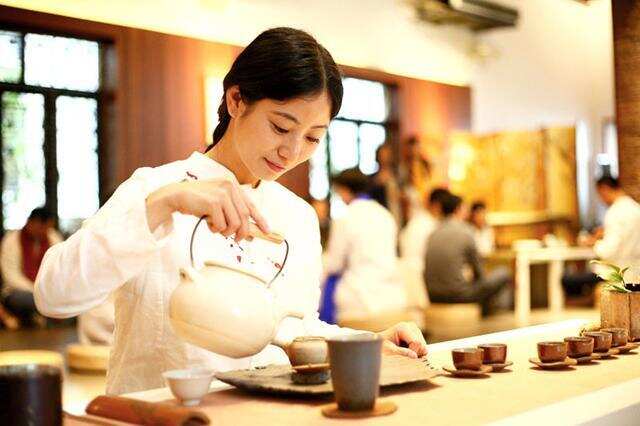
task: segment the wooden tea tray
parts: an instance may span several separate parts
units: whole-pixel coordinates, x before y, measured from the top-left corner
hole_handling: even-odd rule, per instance
[[[328,395],[333,393],[331,380],[319,385],[299,385],[292,382],[290,376],[293,370],[290,365],[271,365],[264,367],[246,370],[238,370],[215,374],[217,379],[241,389],[251,392],[285,395]],[[444,372],[431,366],[425,358],[419,359],[412,359],[397,355],[383,356],[382,361],[380,383],[381,387],[406,384],[420,381],[424,381],[443,374]]]

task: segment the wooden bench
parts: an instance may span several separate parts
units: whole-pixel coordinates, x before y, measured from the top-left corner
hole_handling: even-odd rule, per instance
[[[107,346],[90,345],[76,344],[72,344],[67,346],[66,350],[67,364],[71,369],[83,371],[102,372],[106,371],[107,369],[111,347]]]

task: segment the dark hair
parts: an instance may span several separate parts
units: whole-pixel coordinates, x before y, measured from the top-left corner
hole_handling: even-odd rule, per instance
[[[28,218],[28,220],[37,220],[41,222],[46,222],[46,221],[55,219],[55,216],[52,211],[45,207],[40,207],[33,209]]]
[[[444,188],[437,188],[433,190],[432,190],[428,198],[429,204],[434,204],[436,203],[442,205],[443,200],[451,193],[446,189]]]
[[[264,99],[283,101],[298,97],[319,94],[326,89],[331,101],[331,119],[336,116],[341,106],[343,93],[341,74],[330,53],[310,35],[304,31],[283,27],[266,30],[257,37],[238,55],[223,81],[224,92],[218,109],[219,121],[213,133],[213,143],[206,149],[209,150],[221,140],[227,129],[231,118],[227,108],[226,91],[233,86],[238,86],[243,101],[248,104]]]
[[[334,184],[343,186],[347,188],[356,195],[361,194],[367,191],[368,187],[368,177],[361,172],[358,168],[352,168],[343,171],[332,179],[333,183]]]
[[[618,180],[618,179],[608,175],[607,175],[600,177],[596,182],[596,187],[602,186],[606,186],[613,189],[618,189],[620,188],[620,184]]]
[[[486,209],[486,204],[482,201],[477,201],[473,203],[471,207],[470,212],[472,214],[476,213],[478,210],[482,210]]]
[[[449,193],[442,201],[442,212],[445,217],[447,217],[456,212],[462,203],[462,199],[456,195]]]
[[[393,161],[394,154],[393,147],[390,143],[386,142],[376,148],[375,154],[375,158],[377,163],[380,164],[380,157],[383,150],[387,149],[391,152],[392,160]]]

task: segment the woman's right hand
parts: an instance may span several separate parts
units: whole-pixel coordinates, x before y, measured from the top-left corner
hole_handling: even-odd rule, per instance
[[[225,179],[209,180],[187,181],[169,184],[156,190],[147,197],[146,202],[147,221],[151,232],[155,231],[161,224],[171,219],[171,213],[177,212],[198,217],[206,216],[207,223],[212,232],[221,234],[225,236],[235,235],[235,240],[239,241],[249,236],[249,224],[252,219],[264,233],[270,233],[266,221],[238,183]]]

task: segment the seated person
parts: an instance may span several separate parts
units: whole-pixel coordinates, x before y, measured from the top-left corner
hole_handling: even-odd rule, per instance
[[[474,237],[479,254],[484,257],[487,256],[493,252],[495,247],[495,234],[493,228],[487,224],[486,215],[486,203],[479,201],[472,203],[468,220],[473,229]]]
[[[598,229],[581,244],[588,246],[592,246],[596,255],[603,260],[617,265],[621,267],[636,266],[640,263],[640,225],[640,205],[625,192],[617,179],[610,176],[602,176],[596,183],[596,189],[600,198],[608,207],[604,217],[604,227]],[[566,274],[563,278],[563,284],[568,294],[577,296],[589,294],[595,284],[601,280],[595,273],[587,272]]]
[[[367,177],[357,169],[350,169],[342,172],[334,180],[334,189],[347,205],[344,216],[332,223],[327,250],[324,256],[324,271],[325,275],[340,274],[340,278],[336,285],[335,296],[335,304],[338,318],[360,319],[372,317],[381,312],[403,309],[406,305],[405,291],[397,270],[396,244],[397,238],[397,225],[391,213],[380,204],[366,196]]]
[[[490,313],[491,300],[497,296],[510,280],[507,272],[503,270],[497,270],[491,274],[485,274],[481,265],[479,256],[471,228],[463,219],[462,201],[460,197],[450,194],[442,201],[442,207],[444,219],[431,235],[427,245],[427,254],[425,260],[424,278],[431,301],[435,303],[469,303],[476,302],[481,304],[483,317]],[[471,274],[465,274],[468,269]]]
[[[43,318],[37,314],[33,295],[34,283],[44,255],[50,246],[62,241],[62,237],[54,228],[54,214],[44,208],[36,208],[31,213],[24,227],[20,230],[7,232],[1,241],[0,256],[0,266],[3,282],[3,303],[7,310],[18,318],[21,323],[31,325],[35,322],[41,325],[45,324]]]
[[[414,214],[400,233],[399,240],[400,253],[403,259],[409,260],[413,264],[418,265],[421,272],[426,254],[427,243],[429,237],[438,224],[442,217],[442,201],[449,193],[448,189],[440,188],[432,190],[426,202],[426,210],[420,210]]]

